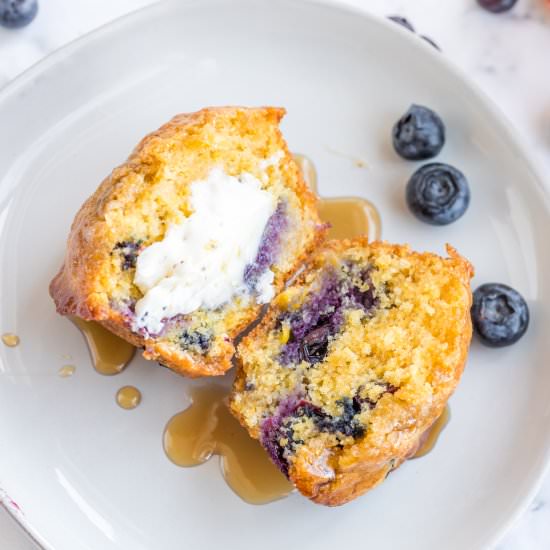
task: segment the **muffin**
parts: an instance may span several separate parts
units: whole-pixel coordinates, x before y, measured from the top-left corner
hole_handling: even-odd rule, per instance
[[[428,253],[413,253],[409,247],[377,242],[369,244],[364,237],[351,240],[329,241],[314,254],[297,280],[275,298],[262,321],[238,346],[238,370],[231,398],[230,409],[252,436],[260,441],[274,462],[303,495],[315,502],[331,506],[346,503],[377,485],[417,449],[420,437],[440,415],[458,383],[463,370],[471,337],[470,307],[472,266],[449,246],[447,259]]]
[[[145,137],[124,164],[114,170],[80,209],[72,225],[63,266],[49,287],[59,313],[97,322],[134,345],[144,348],[143,355],[188,376],[220,375],[230,368],[235,349],[234,338],[257,317],[263,304],[268,303],[326,233],[318,217],[314,194],[308,189],[278,127],[285,110],[279,108],[222,107],[178,115],[155,132]]]

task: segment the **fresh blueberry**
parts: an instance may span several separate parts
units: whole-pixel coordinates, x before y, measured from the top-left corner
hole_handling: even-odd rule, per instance
[[[36,16],[38,9],[38,4],[37,0],[0,0],[0,25],[9,28],[20,28],[29,24]]]
[[[493,13],[502,13],[510,10],[514,7],[518,0],[477,0],[479,5],[486,10]]]
[[[434,40],[424,35],[423,35],[420,37],[424,40],[436,49],[436,50],[441,51],[441,49],[438,44],[434,42]]]
[[[415,30],[412,24],[404,17],[396,15],[392,16],[388,16],[388,19],[402,26],[410,31],[414,33],[416,31]]]
[[[473,324],[483,343],[492,347],[501,347],[513,344],[521,338],[526,331],[529,323],[529,309],[524,299],[517,291],[506,285],[495,283],[489,283],[481,286],[474,292],[472,311],[472,318]]]
[[[470,200],[470,193],[468,183],[463,173],[451,166],[443,163],[431,163],[421,167],[413,175],[406,186],[406,200],[410,210],[419,220],[432,225],[446,225],[455,221],[463,215],[468,207]]]
[[[393,144],[396,152],[402,157],[408,160],[423,160],[432,158],[439,154],[445,143],[445,127],[440,117],[432,110],[426,107],[413,104],[403,116],[398,121],[393,128]]]

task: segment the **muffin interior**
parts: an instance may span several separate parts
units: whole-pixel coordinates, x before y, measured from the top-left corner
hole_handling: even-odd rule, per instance
[[[421,431],[427,427],[423,421],[437,394],[437,406],[441,408],[456,383],[456,365],[460,364],[465,326],[464,313],[470,298],[467,289],[453,268],[454,259],[444,259],[428,254],[413,254],[404,247],[376,246],[369,247],[351,246],[341,254],[335,252],[330,245],[317,258],[301,279],[278,296],[267,321],[239,346],[241,372],[236,382],[232,403],[233,410],[252,434],[260,440],[276,464],[286,474],[304,447],[327,450],[328,461],[338,461],[356,444],[372,438],[398,438],[399,430],[406,429]]]

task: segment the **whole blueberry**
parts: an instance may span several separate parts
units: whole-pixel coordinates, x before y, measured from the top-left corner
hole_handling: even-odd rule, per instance
[[[38,4],[37,0],[0,0],[0,25],[9,28],[20,28],[29,24],[36,16],[38,9]]]
[[[410,179],[406,188],[406,201],[412,213],[423,222],[435,225],[446,225],[452,223],[463,215],[470,203],[470,193],[468,183],[463,173],[448,164],[440,163],[430,163],[419,168]]]
[[[515,290],[507,285],[496,283],[489,283],[481,286],[474,292],[473,303],[471,313],[474,327],[482,342],[491,347],[503,347],[514,343],[520,339],[527,330],[529,322],[529,309],[523,297]]]
[[[394,126],[392,131],[393,143],[396,152],[402,157],[408,160],[423,160],[435,157],[441,150],[445,143],[445,127],[440,117],[432,110],[426,107],[413,104]]]
[[[510,10],[514,7],[518,0],[477,0],[479,5],[486,10],[493,13],[502,13]]]
[[[388,16],[388,19],[402,26],[410,31],[414,33],[416,31],[415,30],[412,24],[404,17],[396,15],[392,15],[394,16]]]

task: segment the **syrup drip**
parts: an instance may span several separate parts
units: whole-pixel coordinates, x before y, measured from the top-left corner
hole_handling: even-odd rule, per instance
[[[134,356],[135,351],[135,347],[120,338],[107,330],[97,323],[89,321],[85,321],[76,317],[71,317],[72,322],[80,329],[87,343],[95,370],[101,374],[106,375],[113,375],[122,372]]]
[[[378,212],[370,202],[364,199],[358,198],[327,198],[318,200],[318,210],[322,220],[331,224],[327,238],[334,239],[352,238],[363,235],[368,235],[369,241],[380,240],[380,229],[381,225]]]
[[[233,491],[245,501],[252,504],[263,504],[286,497],[294,488],[285,477],[272,463],[258,441],[251,438],[246,431],[231,414],[226,406],[227,389],[215,384],[192,389],[192,404],[184,411],[175,415],[167,424],[164,434],[164,448],[167,455],[176,465],[187,467],[203,464],[215,454],[219,455],[222,473],[224,478]]]
[[[365,199],[357,197],[340,197],[336,198],[319,198],[317,206],[322,221],[332,224],[327,237],[333,239],[351,238],[362,235],[368,236],[370,241],[379,240],[381,236],[381,221],[378,211],[372,203]],[[314,165],[308,158],[302,155],[293,155],[301,170],[305,181],[312,191],[318,193],[317,174]]]
[[[449,405],[447,403],[446,407],[441,415],[427,431],[421,436],[418,449],[411,458],[414,459],[422,457],[428,454],[435,446],[442,432],[449,422],[451,417]]]
[[[74,373],[76,369],[77,368],[73,365],[63,365],[58,371],[58,375],[62,378],[66,378],[71,377]]]
[[[140,390],[133,386],[124,386],[117,391],[116,397],[116,401],[118,405],[122,408],[127,410],[136,408],[140,404],[142,396]]]
[[[1,337],[4,344],[9,347],[14,347],[18,346],[20,342],[20,338],[15,334],[11,333],[3,333]]]

